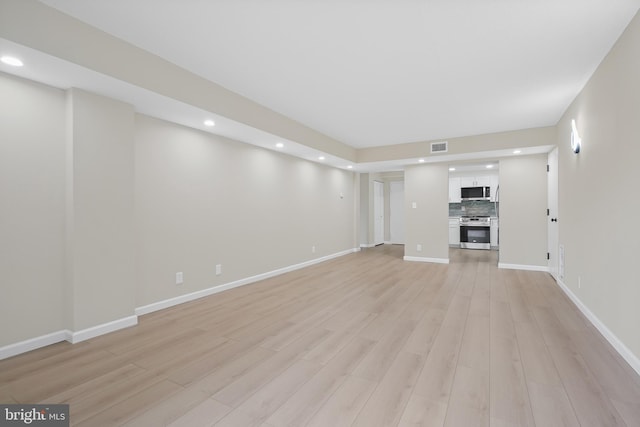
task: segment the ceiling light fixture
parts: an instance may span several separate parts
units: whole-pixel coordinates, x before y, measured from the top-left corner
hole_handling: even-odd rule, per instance
[[[455,167],[451,167],[450,166],[449,171],[454,171],[457,169]]]
[[[494,167],[494,165],[490,164],[489,164],[485,166],[487,167],[485,168],[490,169]]]
[[[424,163],[425,161],[425,159],[419,159],[419,163]]]
[[[24,65],[22,61],[19,59],[15,57],[9,56],[2,56],[0,59],[1,62],[8,65],[18,67],[20,67]]]
[[[318,160],[325,160],[325,157],[324,156],[320,156],[319,155]]]
[[[205,126],[211,127],[215,126],[215,122],[214,121],[209,119],[210,120],[205,120],[204,123]]]
[[[276,147],[279,148],[283,148],[284,146],[284,144],[280,142],[276,144]]]
[[[348,165],[347,167],[348,169],[352,169],[354,167],[352,165]]]
[[[515,150],[514,149],[513,154],[519,154],[523,151],[519,150]]]
[[[571,126],[572,124],[571,141],[571,147],[574,153],[577,154],[580,152],[581,146],[581,138],[579,135],[577,128],[576,123],[574,119],[572,119]]]

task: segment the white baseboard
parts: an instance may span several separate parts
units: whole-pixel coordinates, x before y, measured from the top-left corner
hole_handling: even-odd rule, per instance
[[[437,258],[419,257],[409,256],[405,256],[402,258],[406,261],[421,262],[436,263],[449,264],[449,259],[447,258]]]
[[[638,374],[640,375],[640,359],[621,341],[617,337],[594,313],[589,310],[589,309],[561,280],[557,280],[558,285],[593,325]]]
[[[134,315],[112,321],[99,325],[74,332],[66,331],[69,335],[66,339],[73,344],[125,328],[137,325],[138,321],[137,315]]]
[[[43,347],[63,341],[67,339],[69,331],[61,330],[48,334],[0,347],[0,360],[31,351]]]
[[[360,244],[360,248],[372,248],[376,246],[375,244]]]
[[[37,349],[43,347],[63,341],[67,341],[73,344],[79,342],[111,332],[128,327],[133,326],[137,324],[137,316],[134,315],[82,330],[74,332],[67,329],[58,331],[5,346],[0,348],[0,360],[1,360]]]
[[[306,267],[335,258],[360,251],[360,247],[351,249],[301,263],[246,278],[212,287],[191,293],[182,295],[136,308],[135,311],[136,315],[143,315],[197,299],[201,298],[241,286],[249,284]]]
[[[536,271],[547,272],[549,271],[548,266],[525,265],[514,264],[502,263],[498,263],[498,268],[503,269],[512,269],[521,270]]]
[[[219,292],[272,277],[355,252],[359,252],[360,248],[351,249],[301,263],[258,275],[200,291],[136,308],[135,315],[130,316],[78,331],[63,330],[0,347],[0,360],[4,359],[66,340],[72,343],[76,343],[125,328],[136,325],[138,321],[138,316]]]

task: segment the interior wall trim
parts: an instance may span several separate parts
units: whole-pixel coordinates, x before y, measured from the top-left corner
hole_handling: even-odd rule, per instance
[[[359,252],[361,248],[354,248],[279,269],[214,287],[184,295],[136,308],[134,315],[112,321],[99,325],[74,332],[66,329],[0,347],[0,360],[21,354],[63,341],[67,341],[73,344],[138,324],[138,316],[166,308],[223,291],[279,275],[352,253]]]
[[[34,350],[43,347],[66,340],[70,332],[66,330],[61,330],[55,332],[7,345],[0,348],[0,360],[1,360]]]
[[[631,367],[640,375],[640,359],[591,311],[561,280],[557,280],[557,284],[578,308],[583,314],[604,337]]]
[[[119,319],[75,332],[67,331],[69,336],[65,339],[73,344],[125,328],[137,325],[138,321],[137,314]]]
[[[523,270],[532,271],[549,272],[548,266],[526,265],[515,264],[503,263],[498,263],[498,268],[503,269],[510,269]]]
[[[63,341],[67,341],[73,344],[112,332],[132,326],[137,325],[137,316],[133,315],[88,328],[78,331],[73,331],[66,329],[47,334],[4,346],[0,348],[0,360],[15,356],[21,354]]]
[[[171,298],[139,307],[135,309],[136,315],[142,315],[150,313],[214,294],[276,276],[329,260],[335,258],[360,251],[359,247],[350,249],[307,261],[246,278],[215,286],[205,289]]]
[[[449,259],[447,258],[437,258],[421,257],[409,256],[405,256],[404,255],[403,260],[407,261],[418,262],[439,263],[444,264],[449,264]]]

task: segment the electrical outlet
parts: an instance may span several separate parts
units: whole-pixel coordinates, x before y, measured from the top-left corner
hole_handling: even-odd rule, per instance
[[[183,272],[177,272],[176,275],[176,285],[181,285],[184,283]]]
[[[419,252],[423,251],[422,250],[422,246],[421,244],[417,244],[416,249]]]
[[[312,246],[311,251],[313,253],[317,252],[316,251],[316,246],[314,246],[316,245]]]
[[[221,264],[217,264],[216,267],[216,276],[221,275],[222,273],[222,266]]]

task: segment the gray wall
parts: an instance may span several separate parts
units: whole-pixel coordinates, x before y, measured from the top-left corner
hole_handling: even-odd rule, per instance
[[[65,96],[63,91],[0,74],[0,176],[0,270],[1,274],[0,321],[0,346],[63,329],[65,218]]]
[[[557,126],[557,142],[559,149],[559,241],[565,248],[565,266],[564,283],[609,330],[620,339],[636,358],[640,358],[639,310],[640,290],[637,267],[640,250],[640,231],[632,223],[640,210],[639,183],[640,135],[638,120],[640,111],[640,16],[636,16],[577,98],[569,108]],[[576,155],[570,151],[571,119],[575,119],[583,140],[581,152]]]
[[[547,219],[546,215],[547,199],[547,174],[546,170],[547,154],[541,155],[506,158],[500,160],[499,180],[500,184],[499,229],[500,246],[499,251],[499,263],[520,266],[547,268],[546,256],[547,250]]]
[[[355,179],[354,173],[310,162],[145,116],[136,115],[135,169],[136,231],[138,306],[285,267],[357,247],[354,216]],[[175,283],[175,272],[184,272],[184,284],[178,288]],[[215,276],[215,264],[222,264],[222,275]]]
[[[405,257],[413,257],[444,261],[449,259],[448,230],[448,164],[426,164],[425,165],[409,166],[405,170]],[[417,250],[417,244],[422,245],[422,251]],[[411,207],[415,201],[416,209]]]
[[[75,332],[132,316],[136,307],[356,248],[358,181],[355,174],[136,114],[129,105],[76,89],[66,92],[0,73],[0,201],[0,270],[3,276],[0,303],[0,347],[63,330]],[[175,272],[183,271],[185,283],[176,287]],[[215,264],[223,264],[223,275],[215,276]]]
[[[134,125],[134,112],[131,105],[76,89],[70,89],[67,94],[67,118],[69,125],[67,136],[67,146],[66,273],[65,277],[67,304],[65,312],[67,328],[72,331],[77,331],[119,319],[134,315],[135,262],[134,255],[133,204],[134,151],[133,147]]]

